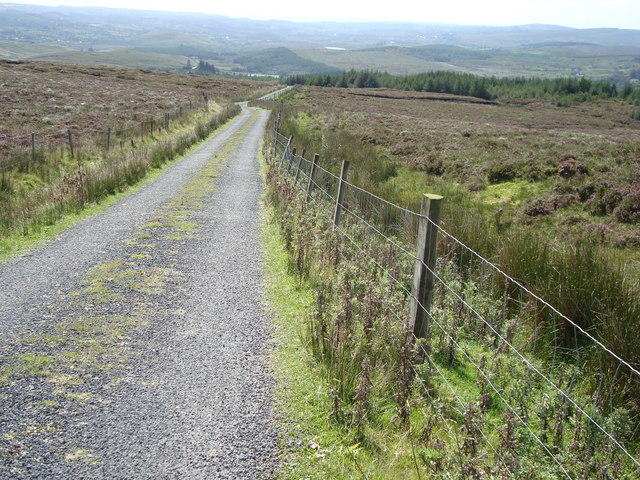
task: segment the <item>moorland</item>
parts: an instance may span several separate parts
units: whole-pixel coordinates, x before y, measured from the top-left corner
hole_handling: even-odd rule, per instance
[[[345,142],[342,150],[331,150],[325,140],[327,131],[347,132],[358,142],[375,146],[384,162],[394,165],[393,175],[377,182],[376,188],[387,192],[393,186],[404,203],[416,204],[409,198],[417,189],[426,191],[433,182],[455,184],[470,198],[479,202],[502,222],[517,222],[545,229],[561,236],[571,232],[581,236],[595,235],[604,244],[618,248],[637,247],[640,234],[633,199],[638,180],[640,135],[640,122],[631,117],[637,107],[617,100],[585,102],[569,106],[559,106],[553,102],[531,99],[511,99],[483,100],[478,98],[425,92],[409,92],[386,89],[343,89],[307,87],[290,96],[287,106],[292,108],[295,126],[291,133],[310,151],[317,151],[325,160],[348,155]]]
[[[3,115],[0,124],[0,213],[1,255],[20,237],[46,230],[66,215],[128,188],[154,169],[180,155],[239,111],[231,102],[255,97],[275,87],[272,76],[314,74],[316,86],[299,86],[286,95],[280,133],[293,136],[297,148],[320,154],[320,164],[337,175],[342,159],[353,162],[349,181],[398,205],[417,211],[424,192],[444,195],[442,227],[549,302],[617,354],[633,363],[638,357],[638,277],[640,270],[640,113],[636,100],[640,66],[639,31],[608,29],[581,30],[539,25],[497,28],[415,24],[302,24],[231,19],[218,16],[89,8],[0,5],[0,75]],[[637,378],[618,372],[619,363],[603,360],[592,342],[569,325],[538,311],[502,283],[472,273],[471,262],[441,262],[439,267],[464,298],[440,292],[436,311],[444,331],[433,338],[429,362],[417,362],[402,323],[408,295],[380,268],[338,242],[332,226],[272,172],[268,175],[269,197],[291,255],[281,276],[296,277],[283,309],[294,309],[296,295],[306,295],[295,315],[295,331],[288,342],[315,358],[304,360],[305,376],[321,369],[320,381],[302,396],[319,409],[308,425],[309,404],[291,412],[309,432],[335,428],[333,440],[319,441],[290,462],[310,469],[291,478],[317,474],[319,464],[335,474],[379,478],[515,478],[577,478],[634,478],[640,431]],[[380,244],[365,242],[405,284],[411,268]],[[434,76],[451,79],[450,72],[482,75],[461,77],[449,93],[423,91]],[[552,380],[544,383],[507,347],[505,338]],[[604,428],[600,431],[566,400],[570,395]],[[405,90],[367,87],[365,80],[384,79]],[[611,445],[609,430],[631,452],[626,457]],[[539,79],[564,77],[547,85]]]
[[[36,238],[66,215],[78,212],[110,195],[119,193],[142,179],[152,170],[177,157],[240,111],[234,102],[266,93],[274,88],[274,84],[249,80],[196,76],[120,68],[42,62],[0,61],[1,104],[0,141],[0,255],[10,254],[26,240]]]
[[[297,185],[296,161],[275,160],[268,178],[275,215],[289,253],[288,268],[301,285],[307,285],[312,298],[300,342],[311,350],[327,390],[324,408],[335,422],[323,442],[333,459],[318,462],[327,472],[363,472],[374,478],[636,478],[638,383],[634,373],[603,353],[602,344],[635,366],[638,329],[638,163],[640,122],[632,117],[637,106],[620,98],[595,98],[573,102],[546,99],[491,96],[487,99],[452,94],[373,88],[297,86],[284,97],[280,127],[281,139],[311,157],[319,153],[319,165],[327,169],[310,202]],[[388,210],[419,212],[424,192],[443,195],[441,235],[429,332],[417,362],[402,333],[408,314],[415,233],[406,214],[391,215]],[[345,220],[335,229],[332,218],[335,199],[324,200],[337,186],[342,160],[350,160],[349,183],[344,202]],[[614,446],[594,429],[615,436],[633,431]],[[503,269],[497,279],[476,253]],[[600,406],[602,389],[607,389],[608,405]],[[624,444],[624,459],[611,453]],[[555,308],[540,305],[534,296],[540,296]],[[355,444],[349,455],[339,452]],[[274,139],[269,131],[264,143]]]

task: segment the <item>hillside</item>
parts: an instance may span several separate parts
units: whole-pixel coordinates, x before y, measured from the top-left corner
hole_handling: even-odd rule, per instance
[[[379,23],[258,21],[195,13],[180,13],[87,7],[54,7],[2,4],[0,8],[0,58],[11,59],[40,58],[57,61],[52,45],[86,53],[78,58],[84,63],[103,63],[169,70],[186,66],[185,56],[212,62],[223,71],[237,71],[268,74],[325,73],[338,69],[363,68],[376,69],[402,74],[438,69],[502,76],[549,76],[581,74],[600,79],[613,78],[620,82],[629,81],[632,70],[640,68],[640,31],[615,29],[578,29],[549,25],[529,25],[509,27],[491,27],[417,23]],[[146,62],[131,50],[169,56],[151,57]],[[104,58],[104,51],[119,51]],[[284,47],[293,52],[272,50]]]
[[[384,71],[396,74],[410,74],[433,70],[442,70],[464,72],[487,76],[511,77],[515,76],[538,77],[570,76],[578,74],[599,80],[612,80],[622,84],[632,79],[632,71],[640,67],[640,48],[629,46],[610,46],[576,42],[548,42],[510,48],[476,48],[453,45],[427,45],[412,47],[389,46],[350,50],[306,49],[295,50],[300,56],[346,70],[353,69],[368,69]]]
[[[235,58],[234,61],[242,66],[248,72],[257,72],[265,74],[286,75],[292,73],[339,73],[341,69],[328,67],[322,63],[306,59],[301,57],[285,47],[279,47],[277,48],[267,49],[249,53],[243,55]]]

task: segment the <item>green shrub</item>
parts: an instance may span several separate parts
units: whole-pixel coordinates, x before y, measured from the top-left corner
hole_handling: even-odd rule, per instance
[[[640,191],[628,192],[621,200],[617,207],[613,208],[613,215],[620,221],[626,223],[640,223]]]
[[[489,183],[494,184],[513,180],[520,177],[522,172],[522,165],[517,162],[493,162],[486,166],[485,170]]]

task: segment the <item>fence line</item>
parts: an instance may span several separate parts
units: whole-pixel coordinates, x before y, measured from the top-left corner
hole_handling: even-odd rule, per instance
[[[573,419],[574,436],[585,430],[590,438],[601,434],[598,455],[605,456],[614,464],[619,455],[631,470],[640,466],[637,448],[640,435],[638,404],[623,408],[619,392],[640,392],[640,373],[638,365],[622,358],[583,328],[501,269],[423,215],[394,204],[347,181],[345,199],[340,203],[337,194],[341,178],[303,157],[292,153],[290,139],[274,131],[274,150],[276,161],[271,164],[301,189],[308,184],[307,198],[329,216],[332,207],[341,208],[344,216],[336,231],[387,275],[406,298],[416,302],[439,332],[431,332],[426,340],[415,339],[425,359],[428,373],[414,371],[425,384],[438,380],[449,386],[461,407],[473,401],[460,392],[456,392],[443,368],[447,364],[434,353],[449,352],[449,359],[456,357],[476,371],[478,382],[492,392],[557,468],[556,473],[568,479],[577,478],[575,459],[566,452],[572,448],[565,430]],[[379,245],[384,243],[398,254],[406,270],[418,259],[435,279],[437,287],[432,309],[425,308],[408,286],[406,279],[400,278],[379,258]],[[441,254],[434,269],[419,260],[411,250],[420,220],[430,222],[437,231]],[[541,409],[548,404],[557,406],[550,418],[530,415],[524,398],[534,398],[543,404],[532,407]],[[505,375],[503,361],[508,361],[507,374],[523,382],[522,393],[502,380]],[[351,234],[351,226],[365,229],[376,241]],[[553,443],[547,440],[550,422],[557,418]],[[479,429],[491,449],[502,459],[489,438]],[[573,346],[566,343],[566,329],[571,330]],[[406,322],[407,313],[394,313],[399,321]],[[313,167],[316,171],[315,179],[310,176]],[[470,348],[472,342],[480,346]]]
[[[108,153],[116,145],[122,147],[127,144],[150,137],[162,129],[168,130],[172,122],[179,121],[196,111],[208,108],[209,103],[207,94],[203,94],[202,98],[197,101],[191,101],[183,106],[179,106],[160,115],[140,121],[132,121],[132,126],[119,128],[105,127],[104,131],[95,131],[79,136],[70,129],[61,129],[59,133],[42,134],[35,132],[23,135],[0,135],[0,153],[3,146],[9,151],[0,158],[0,172],[5,172],[20,168],[28,170],[35,163],[39,160],[38,156],[43,154],[43,150],[51,154],[55,149],[68,147],[71,149],[88,144]],[[24,149],[22,154],[14,150]]]
[[[294,86],[288,86],[273,92],[272,92],[257,99],[256,101],[267,101],[274,100],[278,98],[290,90],[294,88]]]

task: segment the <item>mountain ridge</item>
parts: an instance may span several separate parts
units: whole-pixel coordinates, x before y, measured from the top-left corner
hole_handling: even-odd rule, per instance
[[[54,57],[73,60],[73,51],[84,52],[78,62],[100,63],[106,57],[116,64],[120,61],[117,53],[106,56],[104,52],[138,51],[172,57],[150,57],[149,61],[122,59],[122,65],[168,70],[187,69],[188,58],[214,62],[220,71],[264,74],[329,73],[339,69],[376,69],[398,74],[436,69],[463,71],[485,75],[526,75],[543,76],[585,74],[599,79],[618,76],[620,82],[633,78],[631,73],[640,66],[640,30],[612,28],[582,29],[556,25],[534,24],[499,27],[419,22],[297,22],[286,20],[257,20],[191,12],[176,12],[98,7],[46,6],[0,3],[0,41],[3,45],[0,58],[48,60],[47,56],[37,55],[37,45],[42,43],[45,52],[53,45],[71,50],[71,54]],[[415,52],[402,52],[400,57],[392,58],[393,52],[375,50],[387,47],[442,49],[440,54],[426,57]],[[451,48],[463,48],[482,52],[474,55],[459,50],[457,55],[451,55]],[[31,58],[23,45],[34,45]],[[608,64],[601,58],[604,50],[611,60]],[[532,62],[540,62],[539,68],[528,68]],[[486,59],[488,50],[493,60]],[[291,52],[277,51],[285,47]],[[468,59],[474,56],[480,63]],[[327,47],[335,50],[327,54]]]

